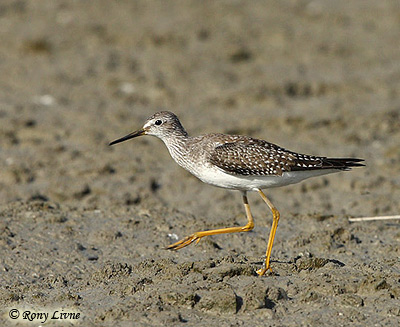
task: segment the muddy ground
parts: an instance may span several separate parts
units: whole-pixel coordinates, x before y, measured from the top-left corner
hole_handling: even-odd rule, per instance
[[[1,325],[40,325],[22,319],[22,312],[80,312],[75,322],[87,326],[158,326],[162,325],[207,326],[396,326],[400,320],[400,226],[398,221],[349,223],[348,217],[400,214],[400,6],[398,1],[135,1],[1,0],[0,7],[0,285]],[[257,227],[250,233],[210,237],[177,252],[167,252],[164,247],[182,237],[199,230],[242,225],[246,221],[239,193],[205,185],[175,164],[160,140],[145,137],[109,148],[108,142],[140,127],[145,119],[160,108],[175,112],[191,135],[213,132],[238,133],[269,140],[294,151],[331,156],[353,156],[367,159],[365,168],[313,179],[285,188],[266,190],[282,215],[272,255],[273,272],[260,279],[254,272],[261,266],[272,219],[270,212],[256,193],[249,196]],[[21,315],[15,322],[8,317],[11,309],[18,309]],[[61,325],[59,320],[48,320],[45,325]]]

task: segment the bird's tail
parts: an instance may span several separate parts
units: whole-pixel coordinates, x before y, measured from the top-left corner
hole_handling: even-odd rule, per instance
[[[353,167],[361,167],[366,165],[363,163],[364,159],[354,158],[323,158],[322,161],[322,169],[330,169],[349,170]]]

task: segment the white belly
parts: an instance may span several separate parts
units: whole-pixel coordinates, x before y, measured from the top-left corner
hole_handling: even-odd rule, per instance
[[[254,191],[258,189],[263,189],[288,185],[297,183],[305,179],[312,177],[333,173],[339,171],[334,169],[324,170],[297,171],[291,172],[284,172],[282,176],[244,176],[228,174],[217,168],[207,168],[200,171],[191,172],[203,182],[216,186],[224,188],[240,190]]]
[[[332,173],[341,171],[340,170],[334,169],[314,170],[302,171],[284,172],[282,176],[251,176],[235,175],[224,172],[223,170],[211,164],[201,165],[197,161],[203,161],[207,162],[207,159],[200,156],[197,160],[188,160],[188,156],[179,152],[181,148],[167,145],[168,148],[173,159],[182,167],[187,170],[202,181],[208,184],[223,188],[247,191],[255,191],[259,189],[263,189],[283,186],[297,183],[308,178]]]

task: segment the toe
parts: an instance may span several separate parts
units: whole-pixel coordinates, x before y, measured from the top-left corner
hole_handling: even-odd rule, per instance
[[[184,247],[185,247],[190,244],[196,239],[195,235],[191,235],[191,236],[186,237],[183,239],[177,242],[166,247],[166,249],[173,250],[178,250]]]

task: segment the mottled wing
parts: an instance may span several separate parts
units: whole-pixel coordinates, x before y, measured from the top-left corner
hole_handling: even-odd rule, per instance
[[[284,171],[290,171],[292,165],[293,166],[295,158],[287,151],[275,145],[262,140],[253,139],[249,138],[217,146],[211,154],[210,157],[210,162],[218,167],[228,173],[247,176],[252,175],[276,175],[280,176]]]
[[[266,176],[271,175],[280,176],[285,172],[298,171],[334,169],[343,170],[348,170],[352,167],[363,166],[360,162],[364,159],[348,158],[330,158],[299,154],[294,152],[289,151],[274,144],[258,139],[247,138],[237,141],[223,144],[216,147],[210,156],[210,162],[226,172],[233,174],[247,176],[255,175],[256,176]]]

